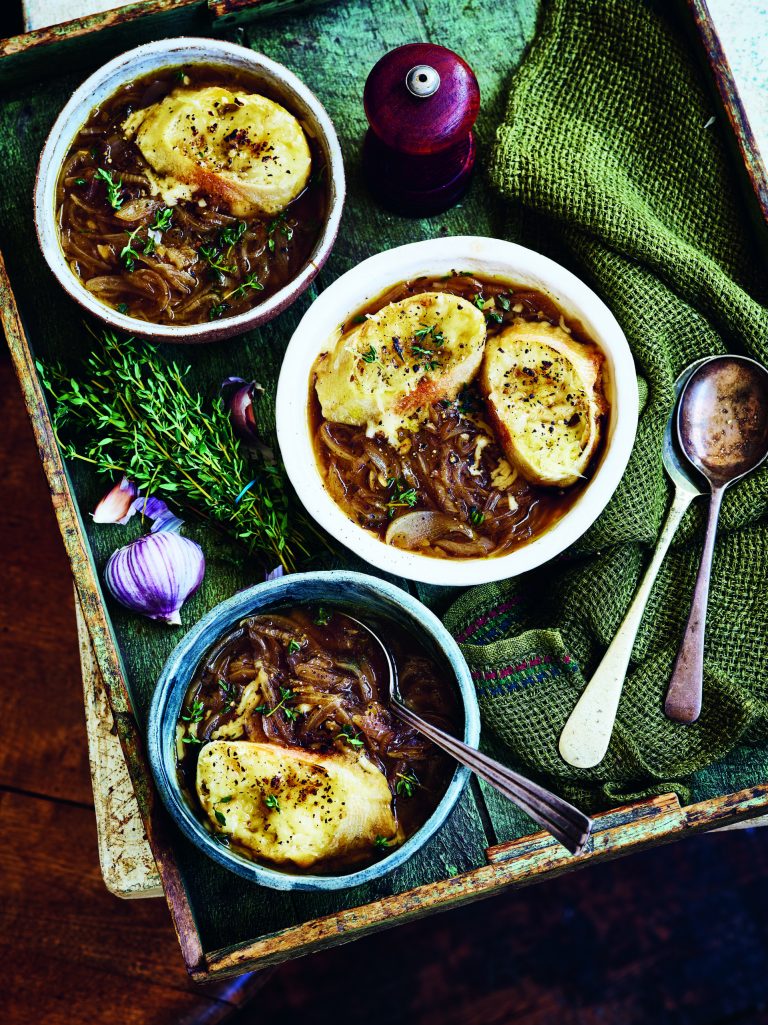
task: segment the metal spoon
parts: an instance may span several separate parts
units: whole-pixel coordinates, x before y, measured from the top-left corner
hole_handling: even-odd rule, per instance
[[[665,714],[675,721],[688,724],[696,721],[701,711],[703,674],[703,649],[711,566],[720,508],[725,490],[761,464],[768,456],[768,370],[755,361],[741,356],[728,355],[710,359],[692,375],[682,393],[678,409],[677,430],[680,447],[689,461],[707,480],[712,490],[703,552],[687,625],[674,667],[665,702]]]
[[[591,819],[568,802],[445,732],[417,715],[406,705],[400,692],[397,668],[388,646],[368,625],[344,613],[375,641],[383,653],[389,674],[389,692],[391,707],[400,718],[429,739],[461,764],[466,766],[527,813],[531,818],[548,831],[573,854],[581,853],[588,839],[593,825]]]
[[[675,381],[675,402],[666,425],[663,443],[663,465],[675,488],[673,500],[650,563],[624,619],[594,674],[582,693],[566,723],[559,741],[559,751],[564,760],[575,767],[590,768],[602,761],[609,746],[622,690],[637,633],[658,572],[682,518],[692,499],[704,493],[686,460],[681,457],[674,443],[675,416],[677,400],[691,375],[711,357],[706,357],[688,366]]]

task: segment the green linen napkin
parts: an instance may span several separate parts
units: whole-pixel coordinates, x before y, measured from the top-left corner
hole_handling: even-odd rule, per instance
[[[714,564],[706,645],[704,710],[697,725],[671,724],[662,713],[663,697],[689,608],[702,543],[703,499],[688,515],[659,576],[636,643],[611,746],[603,763],[592,770],[573,770],[557,754],[559,732],[626,612],[661,526],[671,494],[661,463],[662,433],[673,402],[673,380],[691,360],[710,354],[735,350],[768,362],[768,316],[761,262],[751,245],[748,218],[726,159],[720,129],[711,121],[715,109],[689,51],[654,5],[631,0],[552,0],[545,10],[539,34],[514,80],[504,123],[499,128],[490,172],[493,183],[510,202],[510,216],[521,216],[531,243],[568,263],[595,288],[620,320],[634,354],[642,402],[639,432],[629,467],[608,508],[578,545],[561,558],[524,577],[468,590],[448,612],[447,624],[460,641],[477,686],[484,725],[519,763],[592,807],[673,788],[686,799],[685,777],[725,754],[740,741],[768,738],[768,469],[755,474],[726,495]]]

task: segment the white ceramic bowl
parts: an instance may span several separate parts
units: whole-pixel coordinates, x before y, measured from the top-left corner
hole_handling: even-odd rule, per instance
[[[39,243],[47,263],[66,292],[84,308],[114,328],[172,342],[204,342],[229,337],[269,321],[288,306],[308,287],[329,255],[338,232],[345,194],[345,177],[341,151],[333,124],[319,100],[291,71],[276,62],[245,47],[215,39],[181,37],[144,44],[117,57],[95,72],[76,90],[56,120],[40,156],[34,195],[34,214]],[[325,223],[312,255],[297,276],[277,292],[245,313],[213,322],[181,326],[152,324],[124,315],[98,301],[68,266],[59,242],[55,203],[57,180],[68,148],[93,109],[128,83],[157,69],[194,64],[214,65],[245,70],[253,74],[299,118],[306,130],[318,141],[328,168],[329,196]]]
[[[340,277],[315,300],[298,326],[287,349],[278,384],[276,408],[277,433],[282,457],[292,484],[308,512],[329,533],[370,564],[389,573],[432,584],[463,586],[511,577],[540,566],[574,543],[598,517],[617,487],[630,457],[638,421],[638,392],[633,360],[625,336],[613,315],[595,293],[569,271],[548,258],[511,242],[486,237],[456,236],[408,244],[373,256]],[[456,560],[434,558],[392,547],[349,519],[326,491],[314,454],[309,418],[308,393],[311,370],[318,355],[335,343],[339,326],[349,320],[349,316],[394,284],[426,274],[441,275],[456,268],[534,288],[549,294],[566,313],[578,319],[605,355],[605,388],[610,405],[605,450],[596,472],[568,512],[539,537],[511,553],[495,558]]]

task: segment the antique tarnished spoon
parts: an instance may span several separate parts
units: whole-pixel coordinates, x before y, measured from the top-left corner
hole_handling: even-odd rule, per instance
[[[694,591],[689,617],[670,681],[664,708],[667,716],[674,721],[689,724],[698,720],[702,702],[704,636],[712,559],[721,503],[726,489],[759,466],[768,456],[768,369],[746,357],[727,355],[708,360],[691,376],[682,393],[678,409],[677,430],[680,447],[684,455],[710,484],[711,496],[703,553]]]
[[[388,647],[378,634],[363,622],[345,613],[347,617],[371,637],[382,651],[389,676],[389,693],[392,709],[402,720],[425,736],[461,764],[466,766],[523,810],[535,821],[550,833],[573,854],[582,852],[590,835],[593,823],[589,817],[568,802],[445,732],[419,716],[406,705],[399,688],[397,667]]]
[[[626,615],[598,667],[582,692],[562,731],[558,750],[565,761],[578,768],[591,768],[603,760],[610,742],[622,689],[634,644],[656,577],[683,516],[694,498],[703,494],[702,483],[694,478],[694,472],[675,446],[677,400],[691,375],[711,357],[706,357],[688,366],[675,381],[675,402],[665,428],[662,453],[664,467],[674,486],[674,497],[651,560]]]

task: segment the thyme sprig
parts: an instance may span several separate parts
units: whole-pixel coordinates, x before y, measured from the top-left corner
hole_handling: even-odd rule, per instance
[[[386,504],[389,510],[388,514],[390,518],[394,517],[396,509],[405,507],[412,508],[418,503],[418,493],[414,487],[409,487],[407,481],[403,477],[387,479],[387,488],[392,490],[391,499]]]
[[[239,298],[245,295],[247,289],[251,289],[255,291],[262,291],[265,287],[258,279],[258,274],[255,272],[248,275],[245,280],[240,283],[236,288],[225,294],[223,298],[226,299],[235,296]]]
[[[395,789],[398,796],[412,797],[416,789],[421,785],[415,773],[411,771],[412,772],[396,773],[396,781]]]
[[[271,221],[267,232],[268,240],[267,245],[270,252],[274,252],[276,247],[276,242],[275,235],[278,231],[288,243],[293,238],[294,230],[287,222],[287,216],[284,210],[276,218]]]
[[[157,212],[154,221],[150,226],[150,230],[164,232],[170,227],[173,215],[173,208],[166,207]]]
[[[354,748],[360,748],[364,746],[364,742],[361,738],[359,733],[356,733],[352,727],[348,725],[341,726],[340,732],[337,734],[337,738],[345,742]]]
[[[265,718],[269,718],[279,710],[282,709],[285,716],[290,722],[296,720],[301,713],[297,710],[286,703],[297,696],[295,692],[289,688],[280,686],[280,693],[281,699],[279,703],[270,709],[269,705],[263,704],[255,707],[255,711],[263,714]]]
[[[247,229],[247,223],[243,221],[237,221],[234,226],[225,227],[220,230],[219,235],[219,242],[221,247],[227,249],[227,258],[233,247],[241,240]]]
[[[182,719],[193,724],[201,722],[204,716],[205,708],[203,702],[196,698],[193,702],[192,706],[186,711],[188,712],[182,714]]]
[[[122,189],[123,183],[122,178],[115,181],[112,173],[100,167],[95,174],[95,178],[104,182],[107,190],[107,199],[110,205],[113,209],[118,210],[121,208],[124,200]]]
[[[219,274],[235,274],[237,269],[235,265],[227,264],[223,262],[225,258],[218,247],[211,245],[201,245],[198,250],[200,257],[204,259],[213,271]]]
[[[105,475],[125,474],[143,491],[170,497],[176,505],[199,514],[243,544],[250,553],[259,553],[273,563],[276,558],[289,572],[325,544],[311,522],[290,497],[283,469],[256,454],[246,461],[221,398],[209,404],[187,384],[190,369],[166,360],[147,343],[106,331],[85,361],[79,380],[60,367],[37,365],[44,385],[54,399],[53,426],[65,458],[83,460]]]
[[[140,258],[140,253],[134,248],[133,244],[142,229],[141,225],[133,231],[128,233],[128,241],[120,253],[120,257],[123,261],[126,268],[129,272],[134,270],[136,261]]]

